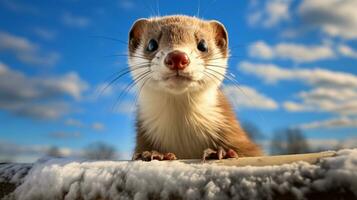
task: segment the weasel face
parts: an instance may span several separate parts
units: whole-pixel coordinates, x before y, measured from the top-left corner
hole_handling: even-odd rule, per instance
[[[193,17],[183,16],[169,16],[160,18],[142,19],[135,22],[129,34],[129,64],[131,68],[132,75],[138,86],[144,89],[149,89],[176,94],[181,94],[187,92],[201,90],[213,86],[218,87],[223,80],[226,69],[228,53],[228,39],[226,31],[223,25],[216,21],[205,21]]]

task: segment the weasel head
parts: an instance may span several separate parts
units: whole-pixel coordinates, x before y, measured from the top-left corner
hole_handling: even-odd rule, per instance
[[[133,25],[129,34],[129,56],[128,61],[131,69],[131,73],[138,86],[145,90],[153,90],[173,94],[181,94],[196,91],[201,91],[213,87],[219,87],[224,78],[227,66],[227,60],[229,55],[228,44],[228,36],[225,28],[219,21],[206,21],[194,17],[184,16],[168,16],[137,20]]]

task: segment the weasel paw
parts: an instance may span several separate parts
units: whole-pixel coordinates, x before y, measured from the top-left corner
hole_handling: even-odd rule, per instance
[[[229,158],[238,158],[238,156],[237,152],[232,149],[230,149],[226,150],[221,147],[218,147],[217,150],[215,150],[208,148],[204,150],[202,160],[203,162],[207,160],[208,159],[217,159],[219,160]]]
[[[176,160],[177,158],[175,154],[173,153],[167,152],[169,153],[161,153],[157,151],[153,150],[154,151],[145,151],[141,153],[135,153],[133,156],[132,160],[141,160],[146,161],[157,160],[161,161],[162,160]]]

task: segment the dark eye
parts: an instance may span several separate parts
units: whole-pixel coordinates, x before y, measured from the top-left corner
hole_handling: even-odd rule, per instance
[[[208,47],[206,42],[204,41],[206,40],[200,40],[197,46],[197,49],[202,52],[207,52],[208,51]]]
[[[156,51],[158,48],[158,44],[156,40],[152,39],[151,39],[148,44],[147,48],[146,49],[147,51],[152,52]]]

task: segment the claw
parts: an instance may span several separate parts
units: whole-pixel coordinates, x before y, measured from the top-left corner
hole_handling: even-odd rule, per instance
[[[205,159],[217,157],[217,151],[213,150],[209,148],[207,149],[205,149],[203,154],[202,161],[204,162],[207,160]]]
[[[151,160],[159,160],[160,161],[164,159],[164,155],[154,150],[152,151],[151,152]]]
[[[151,152],[149,151],[144,151],[143,153],[142,151],[141,159],[144,161],[150,161],[151,159]]]
[[[177,158],[175,154],[173,153],[167,152],[169,153],[164,153],[164,154],[154,150],[150,151],[145,151],[141,153],[135,153],[133,156],[132,160],[141,160],[146,161],[157,160],[161,161],[162,160],[176,160]]]
[[[209,148],[204,150],[203,157],[202,156],[202,161],[204,162],[208,159],[217,159],[219,160],[227,158],[238,158],[238,154],[232,149],[228,149],[227,151],[223,148],[220,146],[219,146],[216,151]]]
[[[134,153],[133,158],[132,156],[132,160],[141,160],[142,156],[142,153]]]
[[[226,153],[226,158],[238,158],[239,157],[237,153],[237,152],[232,149],[228,149]]]
[[[165,153],[164,156],[164,160],[177,160],[177,158],[175,154],[173,153]]]
[[[218,160],[220,160],[226,157],[226,152],[222,147],[218,147],[218,151],[217,154]]]

